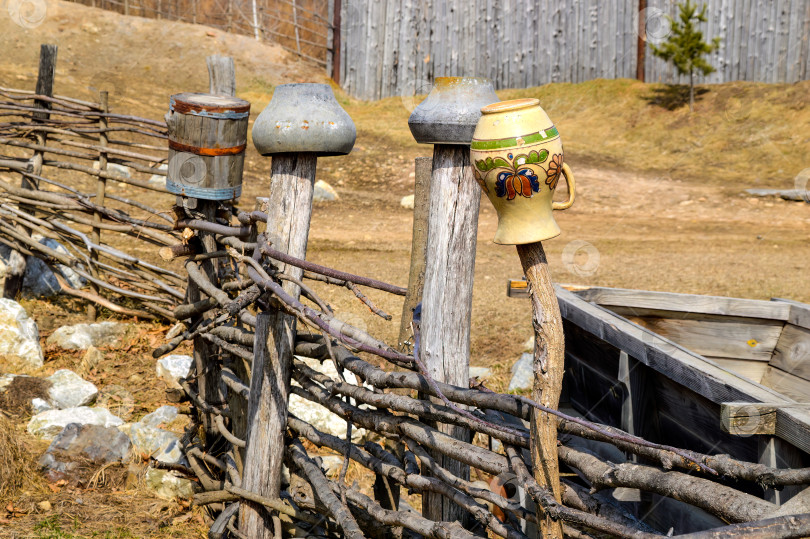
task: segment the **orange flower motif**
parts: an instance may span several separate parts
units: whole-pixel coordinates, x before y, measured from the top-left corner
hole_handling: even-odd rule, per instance
[[[552,156],[547,173],[547,177],[545,182],[549,187],[551,191],[555,190],[562,170],[563,160],[563,154],[556,154]]]

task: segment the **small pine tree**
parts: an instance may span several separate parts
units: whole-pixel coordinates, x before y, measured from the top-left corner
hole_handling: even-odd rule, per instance
[[[707,22],[706,11],[707,7],[704,3],[699,12],[696,4],[692,4],[692,0],[685,0],[687,2],[678,4],[679,13],[678,20],[668,17],[672,26],[672,31],[666,42],[658,46],[651,44],[652,52],[656,56],[673,63],[681,75],[689,74],[690,80],[690,91],[689,96],[690,114],[693,110],[694,98],[694,75],[697,70],[705,76],[716,70],[703,56],[718,49],[721,39],[716,37],[710,44],[703,41],[703,34],[697,27],[699,23]]]

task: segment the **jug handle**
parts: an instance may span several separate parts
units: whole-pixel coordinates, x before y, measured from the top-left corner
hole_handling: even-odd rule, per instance
[[[569,208],[573,205],[575,198],[575,181],[573,173],[568,165],[564,163],[562,166],[562,172],[568,186],[569,194],[568,200],[564,202],[553,202],[552,207],[555,210],[564,210]]]

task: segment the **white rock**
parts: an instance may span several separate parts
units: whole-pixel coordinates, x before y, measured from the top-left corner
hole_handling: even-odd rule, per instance
[[[83,379],[73,371],[66,369],[60,369],[46,379],[52,384],[49,390],[50,400],[56,408],[63,409],[72,408],[89,405],[94,401],[98,394],[98,390],[94,384]]]
[[[31,404],[31,406],[34,414],[38,414],[47,411],[52,410],[53,406],[47,401],[43,399],[39,398],[33,398]]]
[[[25,259],[18,253],[12,251],[11,248],[4,244],[0,244],[0,285],[4,285],[5,279],[11,271],[12,266],[16,266],[22,268],[25,263]]]
[[[129,167],[122,165],[114,163],[107,163],[107,172],[120,177],[127,178],[131,178],[131,173]],[[96,170],[100,170],[100,165],[99,161],[95,161],[92,167]]]
[[[493,373],[492,369],[488,367],[470,366],[469,369],[469,375],[471,379],[477,377],[482,380],[491,377]]]
[[[320,456],[322,463],[322,469],[327,477],[332,478],[338,477],[343,465],[344,457],[334,455]]]
[[[87,349],[92,346],[115,346],[120,344],[128,328],[128,324],[112,322],[103,322],[91,324],[78,324],[70,326],[63,326],[57,329],[47,340],[47,344],[54,344],[64,349]]]
[[[148,467],[145,476],[145,481],[146,487],[158,497],[163,499],[170,500],[178,498],[189,499],[195,494],[195,483],[190,480],[180,476],[175,472],[168,470],[162,470]]]
[[[346,433],[346,421],[322,406],[295,395],[290,395],[289,406],[290,412],[300,419],[311,424],[320,431],[345,439]],[[330,359],[321,363],[315,359],[296,356],[296,359],[301,360],[311,368],[335,380],[339,380],[336,368]],[[365,429],[352,428],[352,441],[359,442],[365,434]],[[344,375],[348,383],[357,384],[357,380],[353,373],[344,371]]]
[[[414,198],[415,198],[413,194],[405,196],[401,200],[401,206],[406,209],[414,209]]]
[[[313,201],[318,202],[324,202],[338,200],[339,196],[333,187],[323,180],[319,180],[314,184]]]
[[[532,336],[524,343],[523,347],[523,351],[526,352],[533,353],[534,349],[535,338],[536,337]]]
[[[60,410],[51,410],[40,413],[32,417],[28,424],[27,429],[30,434],[48,440],[53,439],[67,425],[71,423],[100,425],[106,427],[123,425],[122,420],[103,408],[84,407],[71,408]]]
[[[516,363],[512,367],[512,377],[507,390],[510,392],[520,389],[531,389],[533,382],[533,354],[527,353],[523,353]]]
[[[0,377],[0,392],[4,391],[18,375],[12,374],[2,374]]]
[[[161,462],[173,464],[185,463],[185,459],[179,443],[179,436],[174,433],[160,428],[175,420],[179,412],[175,406],[162,406],[155,411],[145,416],[138,422],[118,427],[129,436],[135,452],[143,457],[150,456]]]
[[[28,367],[39,368],[43,366],[43,354],[40,346],[38,328],[34,320],[30,318],[24,308],[18,303],[10,299],[0,298],[0,360],[19,362]]]
[[[148,181],[149,184],[164,187],[166,186],[166,176],[157,174],[153,174]],[[156,168],[159,170],[168,171],[168,165],[165,163]]]
[[[158,427],[162,425],[167,425],[175,420],[179,414],[177,407],[169,405],[163,405],[153,412],[143,417],[140,421],[142,424],[154,427]]]
[[[165,357],[157,361],[156,366],[156,370],[157,376],[165,381],[171,387],[177,389],[181,389],[180,380],[188,377],[193,363],[193,358],[186,355],[173,354]]]

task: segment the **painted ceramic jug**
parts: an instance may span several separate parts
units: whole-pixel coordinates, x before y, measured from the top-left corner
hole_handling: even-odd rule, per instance
[[[560,230],[552,215],[552,209],[564,210],[572,206],[575,196],[575,180],[570,168],[564,163],[562,142],[558,131],[536,99],[519,99],[491,104],[481,108],[482,115],[477,125],[471,145],[471,158],[476,179],[496,209],[500,221],[493,241],[500,244],[525,244],[550,239],[560,234]],[[559,180],[563,175],[568,185],[570,195],[565,203],[553,202],[552,198]]]

